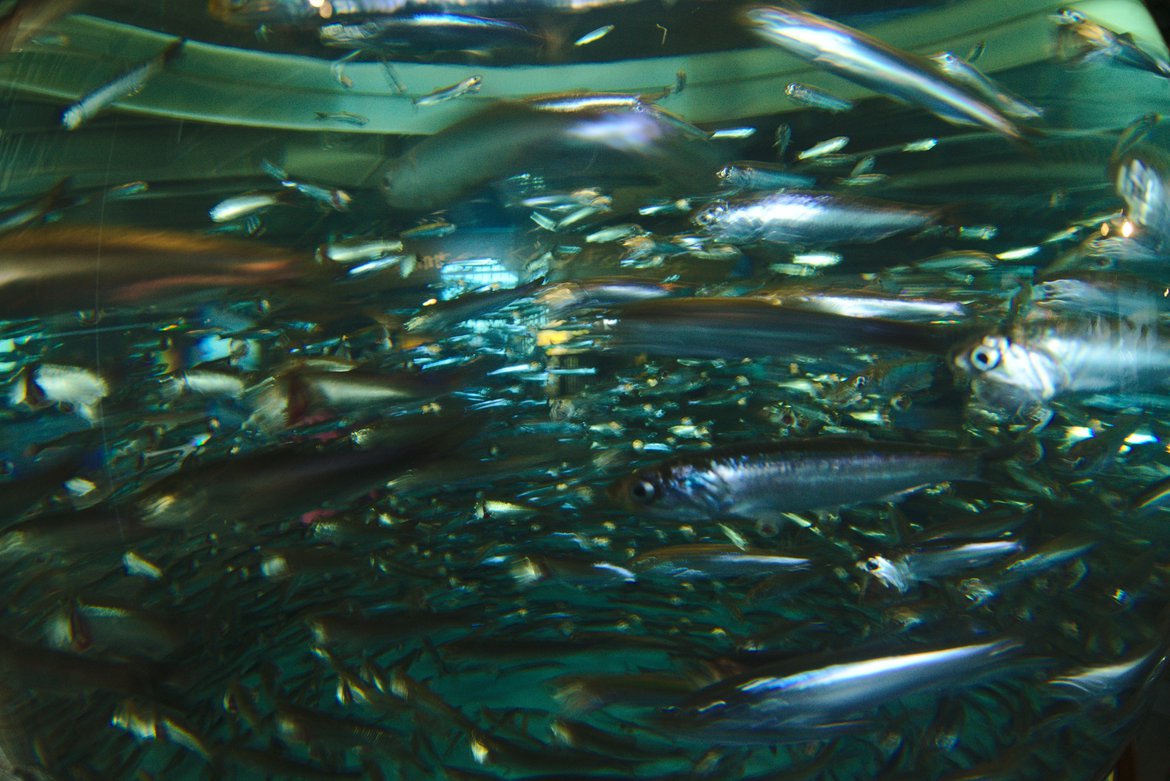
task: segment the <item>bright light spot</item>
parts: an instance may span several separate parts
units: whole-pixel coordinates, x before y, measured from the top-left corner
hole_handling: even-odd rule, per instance
[[[1066,428],[1065,435],[1067,441],[1074,442],[1090,438],[1094,436],[1092,430],[1087,427],[1081,426],[1071,426]]]
[[[1109,223],[1105,222],[1100,225],[1100,232],[1103,237],[1107,237],[1110,232],[1110,228]]]
[[[310,6],[314,8],[319,8],[323,5],[323,0],[309,0]]]
[[[797,264],[803,265],[815,268],[822,268],[834,266],[838,264],[842,261],[842,256],[836,253],[805,253],[793,255],[793,261]]]
[[[1124,238],[1128,238],[1132,237],[1134,230],[1134,226],[1132,222],[1126,219],[1122,224],[1121,229],[1121,233]]]
[[[1127,437],[1124,441],[1126,444],[1133,445],[1151,444],[1158,442],[1157,438],[1150,434],[1144,433],[1139,433],[1135,432]]]

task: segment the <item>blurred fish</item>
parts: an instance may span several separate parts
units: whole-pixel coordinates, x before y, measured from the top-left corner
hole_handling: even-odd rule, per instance
[[[1114,318],[1087,317],[1048,323],[1025,324],[1005,333],[992,333],[959,349],[953,363],[960,373],[970,378],[975,396],[983,403],[1013,413],[1073,393],[1141,390],[1160,387],[1170,379],[1170,355],[1157,330]]]
[[[807,740],[818,732],[827,735],[849,726],[842,719],[861,714],[891,700],[925,690],[953,689],[971,685],[990,673],[1001,671],[1005,661],[1022,650],[1022,645],[1012,639],[924,649],[846,661],[832,658],[802,660],[753,671],[722,681],[696,693],[686,704],[663,715],[663,722],[703,740],[733,745]]]
[[[320,19],[392,15],[404,12],[473,12],[494,14],[505,17],[514,16],[518,11],[530,9],[516,0],[340,0],[336,2],[322,2],[318,0],[209,0],[209,12],[212,17],[229,24],[244,26],[272,25],[277,26],[311,26]],[[574,12],[632,3],[637,0],[536,0],[540,10]]]
[[[453,85],[439,89],[425,95],[413,99],[412,104],[416,106],[429,106],[478,92],[483,80],[481,76],[476,75],[467,78]]]
[[[629,564],[636,572],[685,579],[726,578],[773,575],[779,572],[797,572],[810,569],[813,563],[810,559],[779,554],[764,550],[742,549],[734,545],[706,544],[694,544],[655,549],[640,554]]]
[[[795,82],[787,85],[785,89],[785,95],[799,104],[833,113],[847,112],[853,108],[853,102],[809,86]]]
[[[829,193],[791,191],[750,196],[713,204],[694,216],[694,222],[715,238],[735,244],[780,243],[806,247],[821,247],[844,243],[874,242],[901,233],[922,229],[936,222],[940,216],[934,210],[878,201],[844,197]]]
[[[326,46],[362,50],[394,52],[401,49],[430,52],[453,51],[481,51],[499,48],[532,45],[538,41],[523,25],[510,21],[452,13],[416,13],[406,15],[378,16],[352,24],[338,23],[323,25],[319,30],[320,41]]]
[[[930,57],[940,70],[971,89],[1005,114],[1018,119],[1037,119],[1043,115],[1043,111],[1011,92],[989,78],[971,64],[950,52],[944,52]]]
[[[1022,140],[1023,132],[1013,122],[971,90],[936,70],[927,59],[897,49],[864,33],[808,12],[772,6],[751,8],[743,14],[745,21],[756,35],[777,46],[830,72],[878,92],[925,109],[951,123],[983,126],[1013,140]]]
[[[1077,64],[1107,62],[1148,72],[1166,78],[1170,78],[1170,62],[1154,55],[1139,46],[1131,33],[1117,33],[1090,19],[1078,10],[1062,7],[1051,17],[1058,25],[1058,50],[1070,63]]]
[[[148,81],[170,64],[180,53],[186,39],[180,39],[173,42],[160,54],[128,71],[83,97],[63,113],[61,123],[67,130],[75,130],[111,104],[137,94],[146,85]]]
[[[975,569],[987,566],[1002,557],[1018,554],[1024,549],[1019,540],[1003,540],[979,541],[956,545],[951,541],[926,547],[919,547],[891,558],[881,555],[874,555],[857,565],[860,569],[878,579],[885,585],[902,593],[907,593],[917,584],[943,577],[960,575],[966,570]]]
[[[7,12],[0,20],[0,55],[9,54],[22,49],[27,42],[36,36],[55,21],[73,12],[84,4],[87,0],[19,0],[12,4]]]
[[[679,520],[713,520],[734,516],[779,524],[785,513],[838,507],[847,504],[887,499],[944,481],[977,479],[982,469],[982,458],[977,452],[930,448],[911,444],[830,437],[723,446],[704,453],[684,456],[639,471],[611,485],[609,496],[634,511]]]
[[[252,243],[188,233],[113,227],[52,226],[0,238],[0,259],[6,271],[0,278],[0,299],[9,317],[40,316],[61,312],[134,304],[139,306],[227,289],[251,289],[282,285],[310,278],[315,273],[311,260],[293,253]]]

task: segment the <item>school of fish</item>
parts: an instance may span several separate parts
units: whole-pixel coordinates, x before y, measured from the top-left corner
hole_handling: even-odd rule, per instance
[[[1141,725],[1170,650],[1170,346],[1160,335],[1170,316],[1170,127],[1147,109],[1086,129],[1034,81],[982,70],[986,46],[908,51],[816,6],[599,0],[212,0],[146,60],[118,61],[67,98],[39,95],[40,136],[60,145],[115,138],[139,95],[207,62],[201,35],[235,36],[261,52],[293,40],[333,66],[322,90],[349,91],[356,63],[383,62],[388,86],[420,116],[473,102],[478,108],[429,135],[397,140],[365,180],[344,177],[345,136],[368,134],[370,116],[305,104],[338,167],[336,180],[271,144],[250,148],[247,181],[163,182],[136,175],[92,186],[82,173],[31,193],[14,181],[0,195],[0,581],[0,779],[103,781],[630,779],[953,781],[1104,778]],[[737,43],[803,66],[773,80],[782,114],[694,123],[669,108],[697,77],[630,92],[582,88],[493,100],[495,63],[602,61],[641,30],[655,46],[681,46],[689,13]],[[1162,89],[1170,75],[1163,48],[1067,7],[1051,15],[1041,70],[1056,79],[1093,68]],[[54,25],[105,9],[101,0],[16,0],[0,19],[0,63],[73,45]],[[467,66],[462,79],[404,93],[393,66],[437,61]],[[197,117],[158,126],[199,138]]]

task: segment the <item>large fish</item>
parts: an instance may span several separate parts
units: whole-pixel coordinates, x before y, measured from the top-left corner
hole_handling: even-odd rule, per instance
[[[982,126],[1015,140],[1024,138],[1021,129],[1001,112],[973,91],[937,69],[925,58],[896,48],[860,31],[808,12],[771,6],[762,6],[745,11],[745,19],[758,36],[823,69],[880,93],[922,108],[951,123]]]
[[[676,520],[710,520],[735,517],[767,522],[776,521],[786,512],[833,508],[848,504],[885,499],[947,480],[977,478],[981,469],[981,457],[976,451],[950,450],[909,444],[829,437],[724,446],[700,454],[684,456],[638,471],[610,486],[610,495],[635,511]]]
[[[533,11],[576,12],[631,3],[638,0],[539,0],[529,3],[518,0],[210,0],[208,6],[210,15],[224,23],[240,26],[254,26],[258,25],[304,27],[326,20],[357,19],[410,12],[439,12],[484,13],[502,16],[516,16]]]

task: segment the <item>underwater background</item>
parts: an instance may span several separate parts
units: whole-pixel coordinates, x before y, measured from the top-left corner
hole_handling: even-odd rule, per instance
[[[0,656],[0,779],[385,779],[1105,779],[1157,704],[1169,641],[1170,348],[1160,337],[1170,295],[1170,129],[1161,118],[1170,90],[1166,44],[1140,2],[823,0],[802,6],[665,0],[15,0],[0,12]]]

